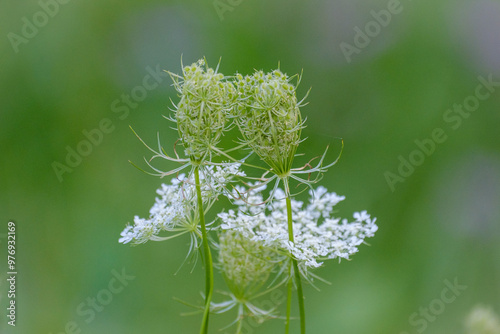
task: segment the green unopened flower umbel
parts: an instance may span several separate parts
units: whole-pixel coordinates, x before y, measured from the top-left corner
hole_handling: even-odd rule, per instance
[[[292,84],[290,78],[278,69],[266,74],[262,71],[258,71],[249,76],[236,75],[236,86],[241,99],[237,109],[236,120],[244,140],[261,159],[269,165],[274,173],[280,177],[286,177],[292,168],[292,163],[301,139],[301,131],[304,127],[300,112],[301,102],[297,101],[296,92],[296,85]]]
[[[229,325],[237,324],[236,333],[242,333],[243,323],[243,319],[250,316],[255,322],[260,323],[275,316],[274,313],[279,304],[272,305],[271,309],[265,309],[258,306],[257,299],[263,296],[274,289],[272,288],[262,292],[264,286],[273,272],[278,263],[275,252],[264,246],[262,242],[249,239],[236,230],[222,230],[219,236],[219,262],[218,266],[225,279],[230,292],[222,294],[229,296],[229,300],[226,300],[220,303],[212,303],[211,308],[214,313],[223,313],[233,309],[237,309],[237,316],[235,321]]]
[[[252,240],[243,236],[239,231],[223,230],[219,237],[219,266],[228,286],[233,294],[238,298],[243,299],[250,299],[267,281],[276,264],[275,254],[265,247],[262,242]]]
[[[174,86],[179,94],[180,100],[173,110],[175,114],[171,120],[177,123],[177,129],[186,154],[195,162],[200,162],[210,155],[221,139],[222,134],[227,128],[227,113],[231,106],[231,102],[235,99],[236,94],[234,86],[231,82],[225,81],[224,75],[206,65],[205,60],[202,59],[192,65],[183,67],[181,76],[170,73],[174,82]]]

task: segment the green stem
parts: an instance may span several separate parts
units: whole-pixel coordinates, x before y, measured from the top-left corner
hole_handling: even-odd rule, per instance
[[[299,306],[300,318],[301,334],[306,334],[305,311],[304,299],[301,280],[300,273],[298,267],[297,261],[293,258],[293,264],[297,287],[297,293]]]
[[[243,321],[241,317],[239,317],[238,322],[236,333],[237,334],[242,334]]]
[[[201,190],[199,171],[199,166],[196,166],[194,171],[199,215],[202,238],[203,249],[205,260],[206,286],[205,308],[204,310],[202,323],[200,331],[200,334],[208,334],[208,328],[210,309],[210,305],[212,297],[213,291],[214,279],[212,258],[207,236],[202,197]]]
[[[305,316],[305,312],[303,291],[302,286],[300,273],[298,268],[298,264],[296,259],[292,257],[292,261],[293,269],[295,277],[295,281],[297,288],[297,292],[299,308],[300,320],[301,334],[306,334]],[[288,222],[288,227],[289,241],[294,243],[293,227],[293,223],[291,202],[291,198],[288,181],[288,178],[283,178],[284,183],[286,195],[287,214]]]
[[[287,298],[286,313],[285,330],[285,334],[289,334],[290,321],[291,311],[291,302],[293,290],[293,283],[292,279],[289,279],[287,290]],[[289,273],[289,277],[291,272],[291,268],[290,266]]]

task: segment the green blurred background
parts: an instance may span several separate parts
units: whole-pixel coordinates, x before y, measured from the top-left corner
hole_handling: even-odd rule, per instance
[[[127,160],[139,162],[148,152],[129,129],[129,124],[150,143],[159,131],[166,146],[176,140],[176,134],[162,115],[168,114],[169,98],[176,98],[169,79],[160,77],[161,84],[126,112],[114,112],[113,102],[142,84],[149,67],[179,72],[181,54],[185,65],[205,56],[212,66],[222,57],[220,69],[224,74],[249,73],[254,69],[272,70],[280,62],[281,69],[290,75],[305,70],[298,94],[302,96],[312,87],[308,105],[301,110],[308,119],[302,151],[311,157],[320,153],[328,143],[338,148],[340,136],[346,144],[341,159],[325,176],[322,185],[348,198],[338,207],[341,217],[365,209],[378,218],[379,232],[350,262],[329,263],[317,272],[333,285],[320,284],[321,292],[306,286],[308,333],[415,333],[423,327],[410,324],[409,316],[440,298],[446,279],[468,287],[425,328],[425,333],[463,333],[463,320],[474,305],[482,302],[500,311],[500,92],[496,90],[454,130],[443,118],[447,110],[475,93],[479,75],[500,79],[500,2],[490,0],[468,1],[402,1],[388,24],[373,26],[372,38],[347,60],[341,49],[342,42],[355,46],[356,26],[363,31],[375,13],[388,9],[389,1],[248,1],[105,1],[68,1],[48,8],[53,17],[38,14],[43,6],[38,1],[4,1],[0,4],[0,57],[0,163],[1,333],[67,333],[67,324],[73,321],[82,333],[197,333],[200,316],[183,317],[179,314],[191,309],[173,300],[173,296],[195,303],[199,301],[204,279],[200,265],[191,273],[189,264],[174,275],[185,257],[187,238],[132,247],[118,243],[119,234],[134,215],[146,216],[161,180],[139,172]],[[448,138],[392,191],[386,180],[385,172],[397,173],[400,155],[407,159],[417,147],[414,141],[429,138],[434,129],[442,127]],[[6,325],[6,224],[10,219],[17,223],[17,327]],[[85,138],[82,131],[95,129],[107,117],[114,127],[80,164],[58,179],[51,164],[65,161],[68,146],[73,149]],[[123,271],[136,277],[91,319],[76,312],[79,306],[108,288],[114,270]],[[257,333],[282,332],[282,320],[273,320],[251,331]],[[213,317],[212,332],[230,322],[234,314]],[[40,25],[37,32],[24,28],[30,38],[23,39],[23,26],[34,20]]]

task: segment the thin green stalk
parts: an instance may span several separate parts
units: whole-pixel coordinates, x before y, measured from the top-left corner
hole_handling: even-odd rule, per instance
[[[305,311],[303,291],[302,288],[300,272],[299,272],[297,260],[292,257],[293,270],[295,277],[295,281],[297,288],[297,292],[299,308],[300,320],[301,334],[306,334],[305,315]],[[284,178],[284,183],[286,194],[287,215],[288,221],[288,227],[289,241],[294,243],[293,227],[293,223],[291,202],[291,198],[288,181],[288,178]]]
[[[295,275],[297,288],[297,293],[299,306],[300,320],[301,334],[305,334],[306,332],[305,313],[305,309],[303,292],[300,274],[298,267],[297,261],[294,259],[293,260],[294,271]]]
[[[210,248],[208,242],[205,220],[203,206],[200,181],[199,170],[199,166],[196,166],[194,171],[195,177],[195,182],[197,194],[197,198],[201,231],[202,235],[202,239],[203,249],[205,260],[206,285],[205,298],[205,309],[203,315],[202,326],[201,324],[200,334],[208,334],[208,328],[210,309],[210,305],[212,297],[214,281],[213,266],[212,258]]]
[[[237,327],[236,334],[242,334],[243,323],[243,319],[240,315],[237,323]]]
[[[293,290],[293,282],[290,278],[289,280],[287,290],[287,298],[286,313],[285,330],[285,334],[289,334],[290,321],[291,311],[291,302]],[[290,266],[289,273],[289,277],[291,272],[291,268]]]

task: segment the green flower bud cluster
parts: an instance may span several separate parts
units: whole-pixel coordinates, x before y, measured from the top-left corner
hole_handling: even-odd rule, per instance
[[[174,107],[175,114],[172,120],[177,123],[177,129],[186,154],[195,164],[211,160],[211,155],[215,152],[220,152],[217,147],[224,132],[230,128],[230,117],[237,125],[243,138],[243,143],[247,145],[270,167],[272,172],[281,178],[289,175],[298,146],[301,141],[301,130],[305,127],[300,113],[301,101],[297,101],[296,92],[297,85],[291,82],[297,76],[289,77],[278,69],[268,73],[257,71],[253,74],[245,76],[237,74],[229,79],[222,74],[206,65],[203,59],[191,65],[183,67],[181,76],[170,73],[179,96],[180,100]]]
[[[174,81],[174,86],[179,94],[180,100],[174,107],[175,116],[172,120],[176,122],[180,138],[185,149],[185,154],[189,156],[192,161],[199,162],[208,156],[220,141],[223,133],[227,128],[227,114],[236,96],[236,91],[233,84],[225,79],[224,75],[207,66],[203,59],[191,65],[182,68],[183,76],[171,75]]]
[[[248,299],[266,283],[276,264],[276,253],[263,246],[262,242],[252,240],[235,230],[223,230],[219,237],[219,267],[225,278],[227,285],[235,297],[242,300]]]
[[[235,85],[240,96],[240,101],[236,109],[236,121],[244,140],[261,159],[269,165],[274,173],[281,177],[287,176],[292,166],[293,159],[301,139],[301,131],[304,127],[299,108],[301,106],[296,97],[296,86],[291,83],[291,79],[279,70],[275,70],[267,74],[262,71],[257,71],[252,75],[243,76],[237,73]]]

